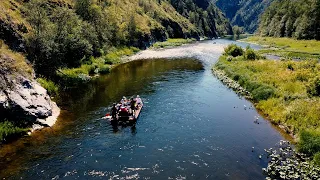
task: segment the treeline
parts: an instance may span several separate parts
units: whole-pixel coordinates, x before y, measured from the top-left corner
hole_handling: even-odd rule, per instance
[[[168,38],[194,38],[199,39],[200,36],[215,37],[227,34],[232,34],[232,29],[229,21],[225,18],[220,10],[212,3],[208,4],[205,9],[201,8],[191,0],[132,0],[128,1],[124,0],[83,0],[67,1],[63,0],[58,3],[54,1],[35,0],[31,0],[27,3],[24,3],[24,17],[28,23],[27,27],[31,27],[29,32],[25,34],[26,48],[28,58],[34,65],[36,72],[41,75],[50,76],[55,74],[57,69],[78,67],[84,63],[90,63],[91,57],[97,57],[105,55],[111,47],[132,46],[143,48],[150,46],[153,42],[162,41]]]
[[[208,2],[204,0],[171,0],[171,4],[176,8],[178,12],[188,19],[192,24],[196,26],[202,36],[214,37],[221,36],[233,33],[232,28],[228,20],[217,6],[212,2]]]
[[[275,0],[266,10],[261,18],[261,22],[259,27],[259,31],[261,35],[265,36],[286,37],[291,37],[299,39],[315,39],[320,40],[320,0],[294,0],[296,1],[288,0]]]

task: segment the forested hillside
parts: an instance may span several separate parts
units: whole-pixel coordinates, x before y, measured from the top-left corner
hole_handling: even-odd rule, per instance
[[[315,39],[320,40],[320,0],[294,0],[296,1],[288,0],[277,0],[271,4],[269,8],[267,8],[262,17],[259,29],[260,33],[265,36],[286,37],[292,37],[300,39]]]
[[[176,8],[178,12],[190,21],[200,32],[200,34],[205,35],[210,37],[214,37],[223,35],[232,34],[232,28],[230,25],[228,20],[215,4],[211,2],[207,2],[206,0],[171,0],[171,4]]]
[[[213,4],[199,5],[191,0],[170,1],[164,0],[48,0],[50,1],[38,0],[23,1],[17,0],[4,0],[0,2],[0,38],[13,49],[19,51],[26,52],[28,60],[32,62],[37,73],[47,76],[54,74],[57,69],[63,67],[77,67],[89,60],[91,56],[97,57],[103,55],[108,52],[111,47],[128,46],[134,46],[140,48],[149,47],[154,41],[162,41],[168,38],[194,38],[198,39],[200,36],[215,37],[225,34],[233,33],[230,24],[219,9]]]
[[[256,31],[258,27],[259,22],[259,18],[261,14],[265,9],[267,7],[268,7],[273,0],[214,0],[216,1],[216,5],[223,11],[230,20],[232,24],[232,25],[236,25],[242,27],[248,32],[252,33]]]

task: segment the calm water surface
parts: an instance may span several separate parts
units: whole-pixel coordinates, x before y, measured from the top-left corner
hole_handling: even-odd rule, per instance
[[[163,59],[139,60],[120,65],[114,69],[110,75],[101,77],[90,85],[77,88],[63,97],[63,111],[57,124],[51,129],[36,133],[29,137],[3,147],[0,151],[0,177],[5,177],[11,179],[137,179],[264,179],[261,168],[267,165],[266,159],[258,159],[264,148],[273,147],[282,137],[279,132],[272,127],[269,122],[261,118],[250,102],[240,98],[213,76],[210,69],[213,63],[217,61],[220,54],[203,53],[195,55],[198,60],[192,58],[167,60]],[[135,128],[131,127],[121,128],[115,131],[108,122],[100,118],[108,111],[113,102],[118,101],[124,95],[129,97],[137,94],[143,98],[145,105]],[[230,43],[230,41],[220,40],[221,46]],[[260,117],[259,124],[254,123],[255,116]],[[255,146],[255,152],[250,150]]]

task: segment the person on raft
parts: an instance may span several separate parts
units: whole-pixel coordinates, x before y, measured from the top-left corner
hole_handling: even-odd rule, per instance
[[[115,103],[114,103],[112,108],[111,110],[111,114],[113,121],[114,119],[115,121],[116,117],[118,110]]]
[[[131,111],[131,113],[133,116],[136,109],[136,102],[133,97],[132,99],[131,97],[130,105]]]

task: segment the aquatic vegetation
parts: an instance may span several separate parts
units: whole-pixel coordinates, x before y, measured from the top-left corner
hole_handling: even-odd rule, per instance
[[[292,147],[288,141],[280,141],[278,145],[277,144],[277,149],[269,148],[271,149],[265,149],[266,154],[264,155],[269,159],[268,167],[262,169],[264,174],[268,177],[265,179],[305,179],[316,180],[320,178],[320,167],[313,162],[304,154],[296,152]]]

